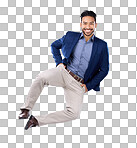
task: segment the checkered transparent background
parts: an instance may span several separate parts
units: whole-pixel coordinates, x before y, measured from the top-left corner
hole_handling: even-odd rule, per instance
[[[137,35],[136,28],[137,22],[136,9],[136,0],[65,0],[0,0],[0,147],[9,148],[80,148],[136,148],[137,134],[136,124],[137,120],[136,105],[136,87],[137,83],[136,79],[137,75],[136,39]],[[70,122],[48,125],[41,127],[34,128],[24,131],[24,127],[27,121],[28,120],[18,120],[19,108],[23,104],[32,83],[38,73],[46,69],[49,69],[56,66],[51,53],[51,49],[50,46],[53,41],[60,38],[68,31],[80,31],[80,13],[87,9],[94,11],[97,15],[97,21],[98,25],[96,31],[96,36],[104,40],[108,43],[109,51],[110,70],[108,75],[101,83],[101,92],[90,91],[84,95],[84,102],[82,111],[79,119]],[[64,93],[62,88],[48,86],[50,87],[45,87],[32,112],[34,115],[45,114],[59,110],[64,109],[65,106]]]

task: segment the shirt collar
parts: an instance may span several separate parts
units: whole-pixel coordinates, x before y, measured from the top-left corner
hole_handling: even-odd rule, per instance
[[[83,32],[81,32],[80,39],[82,39],[84,37]],[[92,41],[94,41],[94,33],[93,36],[89,39]]]

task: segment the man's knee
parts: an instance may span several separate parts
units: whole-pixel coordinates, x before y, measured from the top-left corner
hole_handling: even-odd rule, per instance
[[[67,113],[71,119],[71,120],[75,120],[75,119],[79,118],[80,114],[80,111],[79,110],[75,110],[71,108],[68,108],[66,109]]]
[[[55,78],[57,74],[52,72],[50,68],[49,70],[46,70],[42,72],[37,75],[37,79],[38,79],[47,83]]]
[[[74,113],[73,116],[73,120],[78,119],[80,114],[79,111],[78,113]]]
[[[52,73],[51,74],[50,70],[51,69],[47,70],[41,72],[36,76],[39,77],[42,79],[49,79],[51,77]]]

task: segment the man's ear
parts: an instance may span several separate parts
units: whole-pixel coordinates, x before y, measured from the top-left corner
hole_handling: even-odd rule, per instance
[[[80,27],[82,27],[82,23],[80,21]]]
[[[97,23],[95,23],[95,29],[97,27]]]

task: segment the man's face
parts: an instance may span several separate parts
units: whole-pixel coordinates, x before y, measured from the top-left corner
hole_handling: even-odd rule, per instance
[[[97,27],[97,24],[95,22],[94,17],[88,16],[86,16],[82,18],[82,23],[81,21],[80,26],[84,35],[88,37],[88,36],[92,36],[96,27]]]

